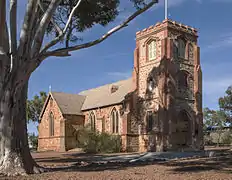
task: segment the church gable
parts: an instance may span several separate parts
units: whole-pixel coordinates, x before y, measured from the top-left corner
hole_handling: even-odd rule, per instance
[[[52,97],[50,93],[45,103],[42,111],[40,116],[39,133],[40,138],[43,137],[59,136],[60,132],[60,127],[59,129],[60,124],[60,121],[63,120],[63,116],[59,107],[53,97]]]

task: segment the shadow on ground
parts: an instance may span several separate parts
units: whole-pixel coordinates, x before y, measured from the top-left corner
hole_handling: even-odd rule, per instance
[[[187,159],[170,159],[154,158],[144,159],[143,157],[148,154],[137,155],[139,154],[123,155],[97,155],[81,153],[74,153],[62,154],[62,156],[58,157],[35,158],[38,163],[47,167],[49,171],[55,171],[73,172],[78,171],[83,172],[102,171],[106,171],[108,170],[113,171],[124,170],[128,168],[135,167],[140,167],[150,165],[160,165],[168,167],[171,167],[169,171],[172,173],[194,173],[214,170],[227,173],[232,173],[232,154],[227,150],[219,151],[215,151],[214,155],[217,157],[203,157]],[[131,161],[132,158],[137,159],[143,159],[136,161]]]
[[[190,173],[194,173],[206,171],[218,171],[226,173],[232,173],[232,155],[231,151],[228,150],[230,149],[225,149],[223,150],[214,150],[214,157],[210,157],[204,158],[195,159],[179,161],[171,161],[164,164],[166,166],[170,166],[173,168],[169,171],[171,171],[175,173],[183,173],[187,172]]]

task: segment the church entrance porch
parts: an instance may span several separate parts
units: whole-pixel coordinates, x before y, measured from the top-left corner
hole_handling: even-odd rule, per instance
[[[174,127],[174,131],[172,132],[171,139],[172,149],[181,150],[187,149],[187,148],[191,147],[191,136],[190,119],[188,114],[186,111],[182,110],[183,111],[180,111],[173,125]]]

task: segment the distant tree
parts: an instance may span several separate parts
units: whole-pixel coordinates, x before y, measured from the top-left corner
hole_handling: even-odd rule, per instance
[[[226,125],[226,117],[224,112],[220,110],[211,110],[208,108],[204,108],[203,112],[204,118],[204,127],[205,131],[208,127],[216,127],[217,129],[218,136],[217,140],[217,144],[219,145],[223,131],[222,131],[223,129]]]
[[[33,134],[28,134],[29,143],[29,147],[31,144],[31,148],[36,150],[38,146],[38,136],[35,135],[35,133],[31,133]]]
[[[40,95],[35,95],[32,100],[27,100],[27,118],[28,122],[30,121],[35,122],[39,122],[39,117],[42,110],[44,104],[46,100],[47,96],[46,92],[43,92],[43,91],[38,94]]]
[[[204,125],[204,129],[205,131],[208,127],[212,126],[213,122],[212,124],[212,116],[211,118],[212,115],[211,110],[207,107],[203,109],[203,113]]]
[[[224,112],[226,117],[226,121],[231,124],[232,122],[232,86],[229,86],[225,92],[225,95],[224,96],[219,98],[219,104],[220,110]]]

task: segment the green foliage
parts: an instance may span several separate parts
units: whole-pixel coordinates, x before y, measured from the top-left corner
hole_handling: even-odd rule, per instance
[[[32,149],[37,149],[38,145],[38,136],[37,136],[33,133],[28,135],[29,142],[32,147]]]
[[[98,25],[105,26],[116,19],[119,14],[119,8],[120,2],[129,4],[123,0],[86,0],[82,0],[79,6],[75,12],[73,17],[68,28],[67,35],[64,40],[65,40],[67,46],[69,42],[73,42],[78,40],[82,40],[82,38],[77,36],[75,32],[82,32],[93,27],[94,25]],[[62,0],[53,17],[54,21],[62,28],[64,27],[70,14],[72,9],[76,5],[79,0]],[[128,0],[133,4],[136,9],[142,9],[146,4],[147,0]],[[55,28],[51,22],[47,29],[47,33],[52,35],[59,36]],[[46,0],[42,0],[44,4],[47,8],[50,2],[50,1]]]
[[[107,133],[101,133],[93,131],[88,127],[84,127],[84,128],[78,130],[77,136],[78,142],[78,146],[79,148],[83,148],[84,151],[88,153],[116,153],[121,151],[121,137],[118,135],[111,135]]]
[[[204,118],[204,129],[205,131],[207,127],[217,126],[217,136],[215,136],[217,140],[216,140],[218,145],[220,144],[223,131],[223,129],[226,125],[226,120],[225,113],[223,111],[219,110],[215,111],[216,110],[210,110],[209,108],[205,108],[203,112]],[[209,138],[209,142],[207,142],[208,139],[206,138],[205,137],[206,142],[204,143],[211,143]]]
[[[206,129],[208,127],[212,126],[216,126],[221,129],[221,128],[225,127],[226,123],[226,118],[225,113],[221,110],[211,110],[208,108],[204,108],[203,112],[204,120],[204,128]]]
[[[231,144],[232,142],[231,131],[224,131],[224,127],[226,127],[227,123],[231,123],[232,121],[232,86],[229,86],[226,91],[224,96],[219,98],[219,110],[211,110],[208,108],[204,108],[203,114],[204,116],[204,129],[205,131],[207,127],[213,126],[217,126],[216,130],[212,132],[206,132],[209,134],[205,134],[205,144],[210,144],[208,145],[215,144]]]
[[[37,122],[39,121],[39,117],[42,110],[42,109],[47,97],[46,92],[40,92],[39,95],[35,95],[33,99],[31,100],[27,100],[27,120],[30,121]]]
[[[219,98],[219,106],[222,112],[223,111],[225,114],[227,122],[230,122],[231,124],[232,120],[232,86],[229,86],[226,91],[225,94],[225,96]]]

